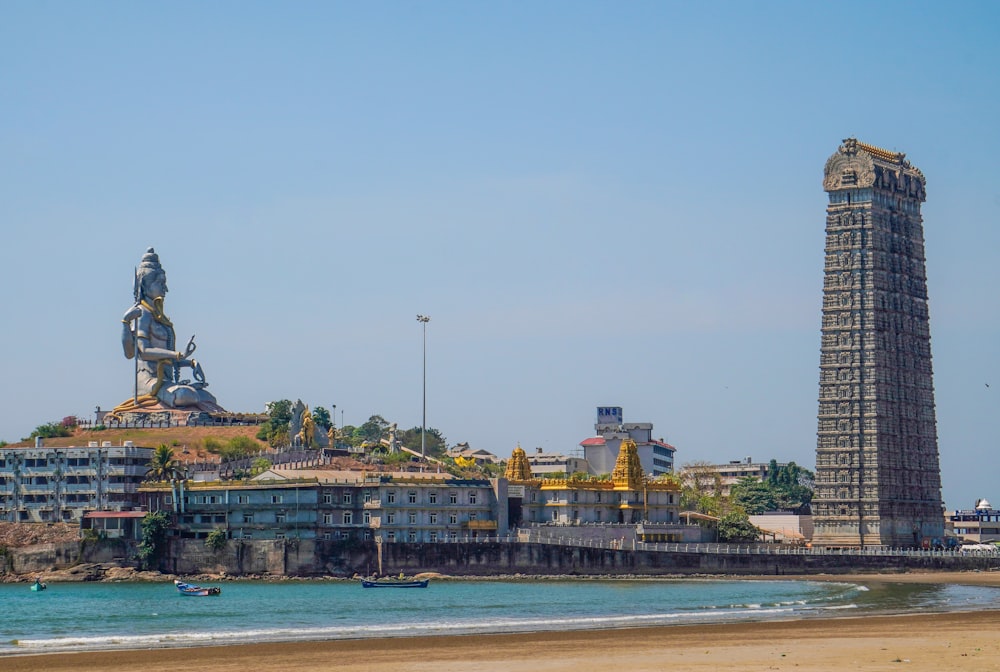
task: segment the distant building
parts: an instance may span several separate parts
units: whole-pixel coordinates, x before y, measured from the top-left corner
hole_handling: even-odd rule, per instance
[[[733,485],[743,478],[752,477],[762,481],[768,477],[770,462],[753,462],[752,457],[746,457],[742,460],[731,461],[724,464],[697,464],[686,467],[679,474],[684,485],[696,486],[700,489],[707,489],[713,492],[717,491],[723,496],[729,496]],[[775,463],[778,468],[787,466],[787,463]]]
[[[472,449],[467,442],[462,442],[446,450],[446,455],[451,458],[461,457],[461,458],[474,460],[478,464],[490,463],[491,464],[497,464],[501,461],[498,456],[484,449]]]
[[[533,476],[539,478],[555,475],[571,475],[575,473],[589,473],[590,467],[587,460],[582,458],[553,453],[546,453],[539,447],[532,453],[527,453],[526,458]]]
[[[989,501],[982,499],[977,501],[976,506],[969,510],[956,510],[946,515],[946,525],[950,527],[955,535],[965,541],[980,543],[986,543],[1000,541],[1000,510],[993,509]]]
[[[925,200],[925,177],[903,155],[848,138],[825,164],[823,186],[828,195],[823,289],[815,492],[812,502],[815,527],[814,544],[824,546],[916,546],[943,535],[941,487],[933,385],[924,240],[921,205]]]
[[[622,407],[598,407],[595,428],[596,436],[585,439],[580,444],[584,450],[584,455],[589,465],[591,474],[597,475],[612,473],[623,441],[630,440],[635,443],[641,465],[645,472],[654,477],[673,472],[675,448],[670,444],[652,438],[653,423],[624,423]]]
[[[180,537],[205,538],[213,529],[225,529],[232,539],[376,539],[386,542],[438,542],[506,534],[506,506],[501,514],[495,482],[483,479],[459,479],[444,473],[385,472],[271,468],[249,481],[190,483],[183,489],[168,483],[146,483],[141,490],[150,509],[172,512]]]
[[[88,511],[127,511],[139,506],[138,487],[144,478],[154,451],[150,448],[136,447],[129,440],[120,446],[92,442],[86,447],[46,448],[40,439],[34,448],[0,448],[0,519],[12,522],[80,522]]]

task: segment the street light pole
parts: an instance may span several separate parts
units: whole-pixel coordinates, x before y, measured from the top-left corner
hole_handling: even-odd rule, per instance
[[[430,316],[417,315],[417,320],[422,323],[423,337],[423,410],[421,430],[421,458],[425,460],[426,454],[426,325],[430,320]]]

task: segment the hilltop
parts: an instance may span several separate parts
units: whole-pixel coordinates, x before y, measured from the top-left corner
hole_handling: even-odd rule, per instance
[[[261,449],[268,449],[267,443],[257,440],[255,436],[260,426],[252,425],[212,427],[203,426],[156,428],[107,429],[101,430],[77,429],[71,437],[57,437],[44,439],[44,445],[48,447],[58,447],[85,446],[94,441],[101,443],[108,441],[119,446],[125,441],[131,441],[137,446],[155,448],[162,443],[175,449],[175,458],[181,461],[210,461],[219,460],[218,456],[204,450],[204,440],[211,437],[224,443],[235,437],[246,437],[259,444]],[[8,444],[7,448],[29,448],[34,446],[34,440]]]

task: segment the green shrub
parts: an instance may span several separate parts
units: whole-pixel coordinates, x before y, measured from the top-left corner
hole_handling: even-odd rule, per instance
[[[215,552],[221,551],[226,547],[228,540],[228,536],[226,530],[220,528],[210,531],[205,540],[206,547]]]

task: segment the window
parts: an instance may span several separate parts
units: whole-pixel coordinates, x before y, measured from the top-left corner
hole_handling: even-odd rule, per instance
[[[342,503],[345,504],[351,504],[352,502],[352,493],[346,491],[343,495],[342,499]]]
[[[469,520],[472,521],[473,521],[477,519],[477,514],[474,512],[470,512],[469,515]]]
[[[271,503],[274,504],[278,504],[283,503],[283,495],[272,495],[271,498]]]
[[[331,513],[324,513],[323,516],[323,523],[328,525],[333,524],[333,514]]]
[[[412,492],[408,492],[408,502],[411,504],[415,504],[417,500],[416,493],[411,491]]]
[[[393,513],[389,513],[387,514],[386,515],[386,523],[390,525],[395,524],[395,514]]]
[[[275,539],[282,540],[280,539],[285,539],[285,534],[282,532],[276,532],[275,535]]]
[[[281,524],[285,523],[287,515],[284,511],[275,513],[275,522]]]
[[[322,500],[323,504],[332,504],[333,502],[333,495],[330,493],[324,493],[322,497]]]
[[[173,497],[170,495],[166,495],[164,498],[164,504],[169,505],[173,504]]]
[[[449,503],[453,505],[456,505],[458,501],[458,497],[457,493],[454,493],[454,492],[449,494]]]
[[[417,522],[417,516],[415,512],[410,512],[408,515],[408,521],[410,525],[415,525]]]
[[[429,516],[429,523],[433,525],[438,523],[438,517],[437,513],[430,513]]]
[[[353,514],[349,511],[345,511],[343,514],[343,524],[348,525],[353,524]]]
[[[363,494],[363,498],[364,503],[370,503],[372,500],[372,494],[370,490],[365,490]]]
[[[458,536],[456,531],[451,531],[450,534],[450,540],[454,542],[455,541],[457,541]]]
[[[386,502],[390,504],[394,504],[395,502],[396,495],[395,491],[388,491],[386,494]]]
[[[458,520],[458,516],[456,513],[453,513],[449,514],[449,523],[452,524],[457,524]]]
[[[429,503],[432,504],[437,504],[437,502],[438,496],[436,492],[431,492],[429,495]]]
[[[390,542],[395,542],[396,538],[395,537],[395,532],[391,531],[387,533],[387,541]]]
[[[370,525],[371,521],[371,512],[369,511],[364,511],[363,516],[363,524],[366,525]]]
[[[476,504],[477,502],[477,493],[475,492],[470,492],[469,495],[469,504]]]
[[[250,499],[249,495],[243,494],[237,496],[237,503],[242,504],[248,504],[250,500]]]
[[[595,502],[597,503],[601,503],[601,494],[600,492],[596,492],[595,495]]]
[[[408,540],[411,542],[415,542],[417,541],[417,537],[416,532],[412,531],[410,531],[408,535]]]
[[[436,532],[431,531],[429,535],[429,540],[431,543],[435,543],[438,541],[438,537],[437,532]]]

